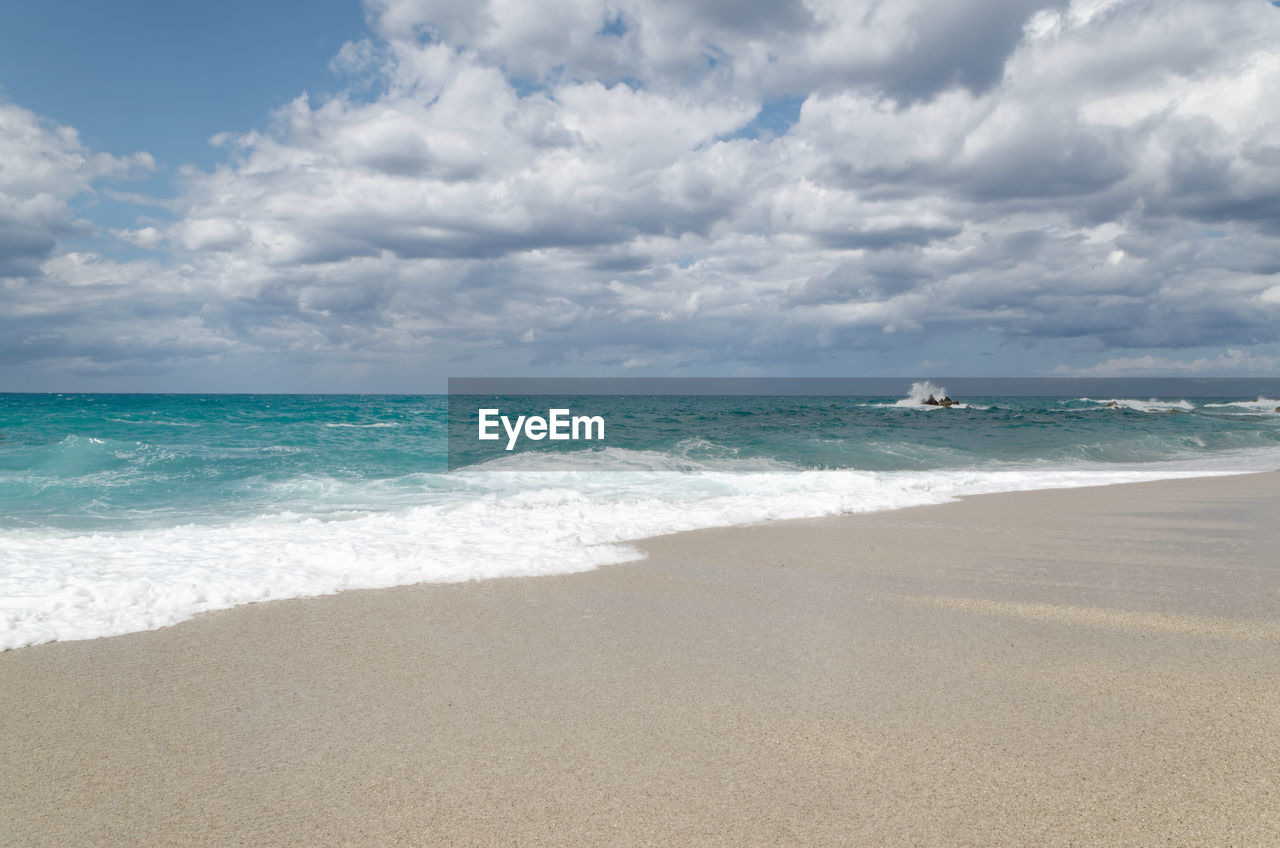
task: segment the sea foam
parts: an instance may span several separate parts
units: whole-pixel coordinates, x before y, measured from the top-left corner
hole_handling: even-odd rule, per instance
[[[113,635],[171,625],[203,612],[251,602],[409,584],[568,573],[636,559],[640,553],[627,542],[650,536],[693,529],[862,512],[945,502],[964,495],[1098,485],[1256,470],[1260,462],[1280,463],[1276,450],[1244,452],[1230,459],[1131,465],[1042,466],[881,472],[799,469],[768,460],[690,459],[687,455],[607,449],[593,457],[598,467],[561,471],[540,470],[538,457],[528,454],[504,458],[482,468],[445,475],[420,475],[398,491],[417,486],[428,503],[353,514],[338,510],[323,516],[281,512],[232,522],[88,533],[46,529],[16,529],[0,533],[0,562],[13,564],[0,574],[0,650],[47,642]]]
[[[965,495],[1252,471],[1280,467],[1280,416],[1268,411],[1270,386],[1202,402],[1117,400],[1129,410],[1107,410],[1107,401],[972,395],[990,410],[957,414],[919,414],[928,395],[945,396],[945,387],[920,382],[903,404],[885,396],[781,397],[619,397],[599,401],[609,421],[626,422],[635,442],[572,453],[572,469],[548,467],[556,457],[521,451],[446,474],[445,401],[440,397],[0,396],[0,648],[117,634],[174,624],[201,612],[251,602],[405,584],[567,573],[634,559],[636,539],[677,531],[940,503]],[[1174,409],[1185,414],[1124,414]]]
[[[1100,405],[1104,409],[1123,408],[1141,412],[1156,413],[1179,412],[1187,412],[1195,410],[1196,406],[1188,400],[1167,401],[1153,398],[1148,400],[1121,398],[1114,398],[1102,400],[1087,398],[1080,398],[1081,402]]]

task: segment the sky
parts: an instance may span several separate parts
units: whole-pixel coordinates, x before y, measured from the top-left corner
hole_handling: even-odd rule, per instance
[[[0,391],[439,392],[448,376],[1258,376],[1280,374],[1280,7],[1268,0],[954,0],[384,0],[176,3],[153,0],[48,0],[0,5]]]

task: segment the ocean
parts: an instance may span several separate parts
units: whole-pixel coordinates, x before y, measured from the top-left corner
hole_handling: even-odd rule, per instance
[[[0,649],[118,634],[175,624],[200,612],[260,601],[407,584],[566,573],[635,559],[631,540],[675,531],[941,503],[966,495],[1280,469],[1280,417],[1276,381],[1203,380],[1183,384],[1118,382],[1092,381],[1087,387],[1131,391],[1077,395],[1078,383],[1022,381],[1010,394],[974,392],[1006,384],[968,380],[960,405],[946,410],[920,404],[928,393],[946,394],[948,387],[905,381],[897,394],[649,396],[595,397],[589,402],[611,422],[626,422],[627,444],[576,443],[568,465],[531,449],[469,454],[456,446],[450,471],[446,396],[0,394]]]

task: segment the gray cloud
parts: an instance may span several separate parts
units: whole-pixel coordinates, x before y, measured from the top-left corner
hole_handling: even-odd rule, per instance
[[[155,165],[146,153],[123,158],[91,153],[83,146],[74,130],[42,121],[32,112],[0,99],[0,278],[18,278],[38,273],[39,264],[52,254],[60,237],[90,235],[94,229],[89,222],[75,217],[69,204],[73,198],[90,190],[93,181],[105,176],[127,176],[147,171]]]
[[[1007,60],[1022,39],[1025,25],[1032,15],[1044,9],[1063,8],[1067,3],[1048,0],[989,0],[985,2],[964,2],[910,6],[910,38],[883,64],[851,69],[849,79],[901,101],[924,99],[949,88],[960,86],[977,93],[985,92],[1001,81]],[[872,15],[882,12],[889,4],[878,4]]]
[[[220,137],[226,164],[182,175],[172,223],[114,231],[121,241],[169,250],[150,261],[118,262],[57,246],[78,226],[68,203],[101,176],[140,165],[89,152],[71,135],[10,106],[0,141],[32,162],[54,163],[19,185],[0,171],[0,272],[13,278],[0,331],[4,361],[91,372],[236,368],[261,359],[281,374],[400,379],[421,372],[623,369],[636,373],[848,370],[908,371],[925,359],[960,370],[1045,371],[1066,360],[1168,369],[1183,349],[1192,361],[1262,368],[1280,341],[1280,127],[1269,106],[1280,97],[1280,11],[1263,2],[1146,4],[1143,0],[934,4],[657,2],[553,4],[370,0],[374,39],[345,47],[333,64],[356,81],[351,92],[320,103],[301,96],[256,133]],[[767,137],[736,137],[779,92],[804,98],[796,123]]]

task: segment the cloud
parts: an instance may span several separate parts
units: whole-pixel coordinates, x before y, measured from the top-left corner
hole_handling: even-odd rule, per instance
[[[954,86],[984,91],[1000,81],[1006,60],[1021,39],[1025,25],[1039,9],[1066,5],[1055,0],[963,0],[942,6],[917,0],[883,3],[873,0],[783,0],[685,0],[580,0],[570,3],[532,3],[505,0],[459,3],[448,0],[372,0],[366,5],[376,32],[402,52],[422,40],[467,47],[486,63],[503,66],[518,78],[535,81],[594,79],[609,84],[632,79],[660,89],[705,84],[771,95],[862,87],[905,100],[926,98]]]
[[[91,234],[95,228],[88,221],[75,217],[69,205],[71,199],[90,190],[93,182],[104,177],[129,177],[154,169],[154,161],[145,153],[121,158],[92,153],[83,145],[74,129],[42,121],[32,112],[0,99],[0,278],[14,278],[34,273],[41,261],[52,254],[60,237]]]
[[[255,132],[214,137],[226,160],[213,170],[182,169],[169,221],[110,231],[116,239],[159,252],[148,262],[114,263],[101,251],[60,252],[58,240],[92,228],[71,214],[69,200],[103,176],[148,164],[88,153],[74,136],[12,106],[1,138],[50,171],[38,187],[10,188],[0,175],[0,202],[29,204],[0,218],[0,262],[23,282],[6,292],[24,321],[10,326],[8,356],[51,362],[233,362],[275,357],[346,373],[412,374],[428,362],[436,374],[487,369],[679,369],[709,373],[910,367],[924,359],[999,370],[1049,370],[1069,356],[1093,359],[1107,351],[1116,368],[1169,371],[1179,349],[1245,351],[1215,367],[1251,369],[1250,349],[1279,342],[1280,128],[1269,105],[1280,99],[1280,12],[1267,3],[1116,2],[802,3],[642,0],[557,3],[369,0],[370,38],[343,46],[331,63],[350,88],[324,101],[300,94]],[[750,132],[781,97],[798,105],[766,134]]]
[[[1054,369],[1055,375],[1079,377],[1106,377],[1140,375],[1188,376],[1201,375],[1233,375],[1273,373],[1280,364],[1280,358],[1249,353],[1239,349],[1230,349],[1214,357],[1200,357],[1188,360],[1149,355],[1134,357],[1115,357],[1084,368],[1062,365]]]
[[[163,234],[154,225],[135,229],[111,229],[111,234],[122,241],[140,248],[154,250],[161,246],[164,240]]]

